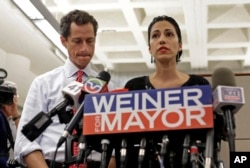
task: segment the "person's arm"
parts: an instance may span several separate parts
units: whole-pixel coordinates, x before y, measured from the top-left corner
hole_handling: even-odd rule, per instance
[[[116,160],[114,156],[111,156],[109,163],[108,168],[116,168]]]
[[[33,141],[30,141],[22,132],[23,126],[25,125],[41,111],[46,111],[44,109],[42,100],[44,99],[43,96],[42,89],[40,89],[42,84],[44,85],[44,83],[36,79],[32,82],[32,83],[27,94],[25,103],[24,103],[22,112],[22,116],[20,119],[17,130],[15,143],[14,150],[14,156],[16,161],[25,166],[26,166],[26,162],[23,157],[27,157],[28,162],[34,157],[33,152],[38,151],[42,151],[43,149],[41,145],[40,144],[42,135]],[[43,152],[40,152],[40,157],[38,157],[35,161],[35,163],[40,162],[44,162],[44,159]],[[38,164],[35,165],[38,166]],[[32,163],[27,163],[30,164]]]
[[[34,151],[25,156],[23,157],[25,158],[23,158],[28,168],[48,168],[48,166],[45,161],[43,155],[41,151],[37,150],[35,151]]]
[[[16,127],[18,127],[19,121],[19,120],[21,116],[20,111],[19,113],[18,109],[17,105],[18,107],[17,100],[17,95],[14,95],[13,99],[13,103],[10,105],[4,104],[6,105],[2,105],[2,110],[6,116],[7,118],[11,116],[12,116],[12,118],[15,123]]]

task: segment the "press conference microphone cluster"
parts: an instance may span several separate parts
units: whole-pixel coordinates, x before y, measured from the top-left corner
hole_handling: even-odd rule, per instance
[[[219,114],[224,116],[224,124],[225,122],[224,128],[226,133],[226,137],[228,141],[230,151],[234,151],[235,149],[235,145],[234,141],[235,137],[235,127],[234,116],[243,105],[245,102],[244,92],[242,87],[237,87],[236,84],[235,78],[233,73],[230,69],[224,68],[220,68],[216,70],[215,70],[213,74],[212,75],[212,83],[214,91],[213,92],[213,101],[214,111]]]
[[[25,125],[24,125],[22,129],[22,133],[31,141],[35,139],[52,123],[52,119],[51,118],[57,114],[61,114],[59,115],[60,122],[64,123],[69,122],[64,119],[64,121],[61,120],[61,118],[69,118],[68,116],[60,118],[60,116],[67,115],[65,112],[66,107],[70,105],[76,107],[76,109],[79,105],[79,97],[81,94],[81,89],[83,85],[83,84],[76,81],[75,81],[63,88],[62,92],[64,96],[64,100],[61,102],[55,107],[47,113],[46,113],[42,111],[35,116],[32,120]]]
[[[107,85],[110,80],[110,75],[109,73],[105,71],[101,71],[97,76],[98,77],[89,78],[84,84],[81,90],[81,95],[78,97],[83,100],[84,96],[87,94],[93,94],[105,92],[107,91]],[[83,117],[83,113],[84,101],[83,101],[82,101],[79,107],[71,120],[66,126],[64,131],[61,137],[58,142],[57,147],[60,147],[62,144],[66,139],[72,132],[75,127]]]
[[[51,118],[57,114],[65,113],[65,110],[68,105],[72,106],[75,108],[79,108],[80,104],[82,101],[84,96],[82,95],[86,94],[85,90],[87,89],[87,85],[85,88],[85,85],[79,82],[75,81],[74,81],[70,83],[70,84],[63,88],[62,92],[64,97],[64,100],[57,105],[51,110],[47,113],[46,113],[42,111],[35,116],[32,120],[25,125],[24,125],[22,129],[22,133],[31,141],[35,140],[49,125],[53,122]],[[95,82],[92,83],[92,87],[96,89],[95,91],[97,91],[101,89],[101,91],[103,90],[103,86],[101,86],[102,83],[104,79],[108,79],[108,81],[110,80],[110,76],[108,72],[104,71],[100,72],[96,78],[91,78],[87,81],[95,81],[102,80],[100,81],[101,85],[97,83],[95,86]],[[65,122],[63,123],[68,123],[69,121]],[[66,118],[70,118],[68,117],[63,117]],[[90,83],[92,82],[88,82],[88,84]],[[105,84],[108,82],[104,82]],[[60,115],[59,118],[60,120]]]

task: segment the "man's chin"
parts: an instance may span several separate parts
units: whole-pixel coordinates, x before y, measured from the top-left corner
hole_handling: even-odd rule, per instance
[[[80,66],[82,70],[84,68],[89,64],[90,60],[91,59],[89,59],[84,61],[78,62],[79,68]]]

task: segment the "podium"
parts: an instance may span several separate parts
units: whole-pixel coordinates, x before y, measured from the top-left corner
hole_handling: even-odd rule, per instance
[[[86,138],[87,144],[93,148],[100,151],[103,147],[102,140],[108,140],[107,161],[109,158],[114,147],[116,160],[118,167],[122,167],[120,161],[122,157],[121,150],[122,149],[129,153],[126,157],[128,162],[127,167],[139,167],[140,156],[145,157],[142,161],[147,167],[151,167],[149,161],[156,162],[156,164],[162,167],[172,164],[176,164],[180,165],[189,166],[193,164],[203,164],[204,167],[208,168],[212,166],[214,151],[214,116],[212,102],[212,91],[209,85],[195,86],[166,89],[143,90],[115,93],[88,94],[85,98],[85,104],[83,118],[83,134]],[[197,163],[197,154],[202,154],[204,158],[204,163]],[[121,144],[126,142],[124,148]],[[170,161],[175,157],[176,161]]]

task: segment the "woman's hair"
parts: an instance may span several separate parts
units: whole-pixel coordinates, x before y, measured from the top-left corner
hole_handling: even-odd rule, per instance
[[[153,18],[152,22],[149,24],[148,29],[148,45],[150,45],[150,40],[151,30],[154,24],[160,21],[166,21],[172,24],[174,27],[178,37],[179,42],[182,43],[182,37],[180,28],[177,22],[171,17],[164,15],[160,16],[158,16]],[[180,62],[180,58],[182,54],[182,49],[181,52],[180,50],[176,56],[176,61],[179,62]]]
[[[82,25],[84,24],[91,23],[93,25],[94,31],[95,36],[96,36],[98,27],[98,24],[96,20],[93,16],[88,13],[84,11],[78,10],[73,10],[61,18],[60,25],[60,33],[66,40],[70,33],[70,29],[71,23],[74,23],[78,25]]]

